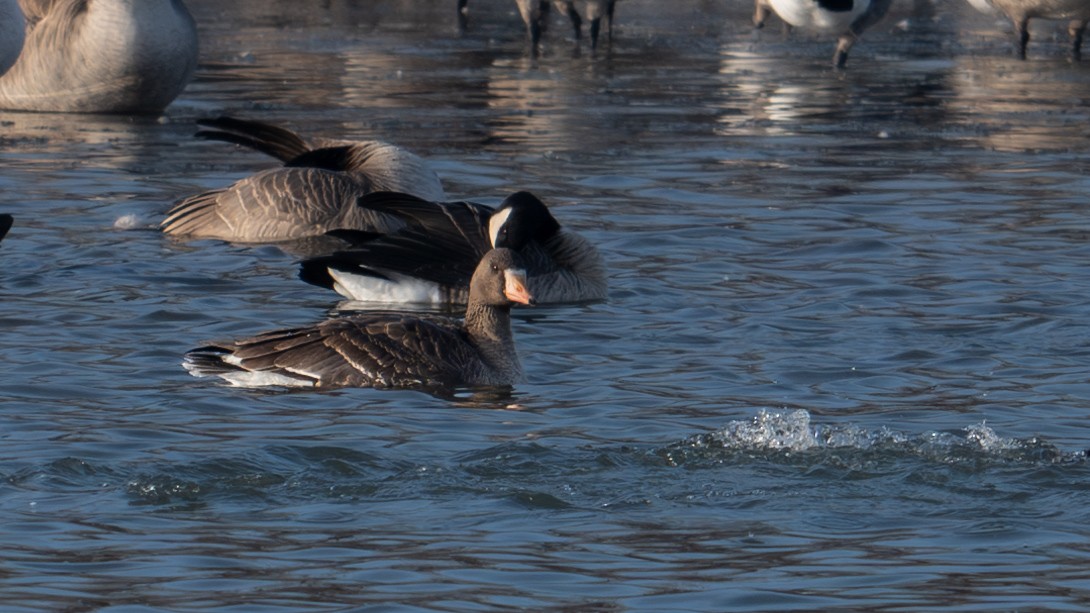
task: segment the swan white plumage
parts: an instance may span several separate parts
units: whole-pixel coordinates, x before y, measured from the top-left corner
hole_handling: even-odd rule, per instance
[[[176,98],[188,83],[196,67],[198,56],[197,30],[193,19],[181,0],[18,0],[26,22],[25,39],[22,50],[13,66],[0,77],[0,108],[14,110],[62,112],[155,114],[160,112]]]

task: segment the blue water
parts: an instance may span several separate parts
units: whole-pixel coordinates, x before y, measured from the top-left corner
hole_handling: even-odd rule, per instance
[[[574,53],[568,30],[557,17],[540,59],[528,59],[513,2],[473,0],[469,31],[456,34],[453,2],[215,2],[188,2],[202,29],[202,61],[195,81],[160,119],[0,113],[0,211],[15,214],[16,225],[0,245],[0,591],[4,610],[470,611],[1083,610],[1090,608],[1089,246],[1090,62],[1068,64],[1062,23],[1037,23],[1027,62],[1012,60],[1006,25],[958,4],[900,6],[856,46],[844,72],[830,70],[831,40],[748,28],[749,4],[683,0],[669,13],[652,0],[621,1],[612,51]],[[494,204],[518,188],[543,195],[563,223],[598,242],[610,269],[611,297],[601,304],[519,310],[514,328],[528,380],[509,396],[466,393],[451,401],[411,391],[253,392],[190,377],[180,366],[182,353],[202,343],[317,321],[338,308],[336,296],[296,280],[295,259],[275,248],[167,240],[154,228],[176,198],[227,184],[273,163],[259,154],[192,138],[196,119],[220,114],[270,121],[313,135],[387,139],[429,158],[452,195]]]

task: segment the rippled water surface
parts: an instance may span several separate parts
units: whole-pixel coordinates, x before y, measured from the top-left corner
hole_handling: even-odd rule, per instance
[[[1008,26],[954,2],[901,4],[857,45],[845,71],[831,70],[831,40],[749,28],[746,2],[623,0],[609,51],[578,53],[558,16],[539,59],[528,58],[514,2],[474,0],[468,31],[456,33],[453,1],[191,2],[202,35],[202,62],[195,81],[160,119],[0,113],[0,211],[15,214],[17,224],[0,246],[0,544],[4,610],[406,610],[423,611],[1085,610],[1090,607],[1090,419],[1090,245],[1090,62],[1068,63],[1062,23],[1039,22],[1025,63],[1011,59]],[[452,401],[409,391],[251,392],[189,377],[180,355],[202,342],[317,321],[338,306],[335,295],[297,281],[294,259],[275,248],[165,240],[154,228],[175,198],[227,184],[273,163],[255,152],[192,138],[196,119],[221,114],[271,121],[313,135],[387,139],[432,160],[452,196],[494,203],[518,188],[543,195],[562,222],[597,241],[610,268],[611,298],[602,304],[519,310],[515,330],[528,378],[512,395],[464,393]]]

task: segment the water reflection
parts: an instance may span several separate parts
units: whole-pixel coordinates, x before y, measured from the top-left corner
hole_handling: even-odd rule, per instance
[[[828,43],[778,44],[775,34],[753,41],[749,3],[622,1],[611,53],[573,58],[559,32],[537,61],[526,58],[521,27],[509,0],[475,0],[475,20],[463,38],[455,32],[453,1],[394,0],[189,2],[203,32],[199,77],[160,121],[14,114],[0,116],[3,208],[18,224],[2,243],[0,389],[0,538],[9,552],[0,585],[9,608],[261,606],[284,609],[418,606],[422,609],[720,610],[938,608],[954,597],[968,608],[994,609],[997,584],[1012,603],[1085,610],[1087,471],[1087,295],[1085,196],[1090,63],[1008,59],[1008,42],[991,21],[964,21],[959,2],[933,4],[937,21],[905,31],[870,30],[843,74],[828,69]],[[494,202],[515,188],[539,189],[571,226],[598,242],[611,272],[609,302],[535,312],[515,321],[528,381],[509,395],[460,391],[452,401],[414,392],[259,393],[201,384],[180,367],[181,354],[201,341],[311,323],[334,305],[335,296],[297,281],[294,260],[271,248],[241,248],[212,241],[173,245],[156,232],[110,230],[119,213],[136,212],[158,220],[175,197],[226,184],[271,163],[263,156],[193,139],[194,119],[225,113],[291,126],[306,134],[385,138],[427,156],[456,192]],[[859,431],[887,442],[871,448],[709,449],[673,467],[663,454],[769,408],[802,407],[828,433]],[[966,424],[983,424],[1023,451],[984,454],[962,446]]]
[[[1030,62],[1002,57],[962,57],[952,79],[954,94],[949,104],[951,111],[963,118],[964,125],[978,135],[975,139],[981,146],[999,151],[1023,152],[1028,151],[1063,151],[1082,147],[1090,135],[1090,109],[1082,102],[1090,97],[1090,87],[1084,67],[1071,65],[1059,60],[1047,62],[1048,70],[1042,70],[1041,62]]]

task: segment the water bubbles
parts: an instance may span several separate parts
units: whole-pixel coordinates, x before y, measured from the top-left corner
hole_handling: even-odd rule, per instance
[[[746,447],[768,449],[784,449],[798,451],[809,449],[819,444],[810,428],[810,414],[804,410],[797,410],[786,413],[778,413],[762,410],[749,421],[741,421],[731,422],[726,428],[711,435],[712,439],[722,447]]]
[[[115,230],[131,230],[139,227],[141,224],[138,216],[134,214],[127,214],[121,216],[114,222],[113,226]]]
[[[967,442],[976,444],[983,450],[992,450],[1010,448],[1010,442],[1002,439],[990,428],[983,422],[981,424],[970,426],[965,429],[966,434],[965,439]]]
[[[747,458],[779,459],[804,457],[803,462],[812,465],[820,464],[859,468],[912,459],[949,465],[983,466],[1010,463],[1060,463],[1085,462],[1085,452],[1065,452],[1035,437],[1026,439],[1004,438],[982,422],[954,432],[931,431],[913,435],[886,427],[870,429],[852,425],[812,425],[810,413],[802,409],[790,411],[761,410],[749,420],[733,421],[720,430],[695,436],[659,451],[659,456],[672,466],[706,460],[720,463]]]

